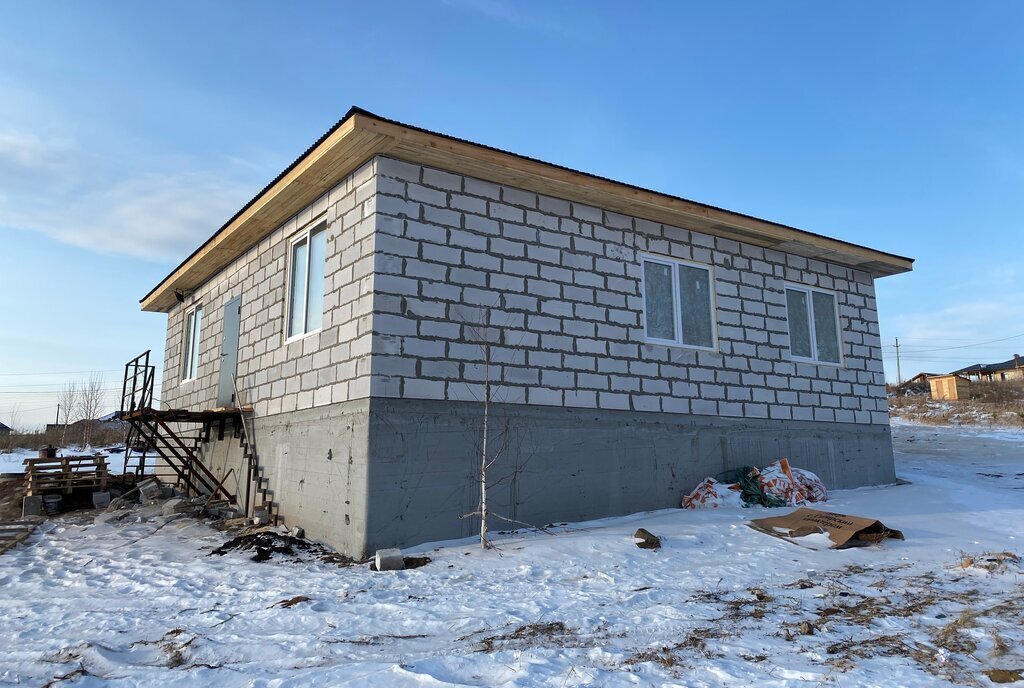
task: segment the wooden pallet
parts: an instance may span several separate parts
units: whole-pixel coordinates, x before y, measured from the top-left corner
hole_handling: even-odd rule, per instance
[[[25,470],[25,496],[30,496],[56,492],[70,493],[77,488],[91,488],[102,492],[107,488],[108,474],[108,466],[105,458],[90,455],[52,458],[32,458],[24,460]]]
[[[44,520],[43,517],[28,517],[18,520],[0,522],[0,554],[4,553],[29,537],[38,525]]]

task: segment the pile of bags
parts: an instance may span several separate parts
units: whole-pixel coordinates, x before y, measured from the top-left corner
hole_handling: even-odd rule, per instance
[[[788,460],[783,457],[762,470],[752,467],[745,467],[731,473],[731,481],[723,483],[709,477],[700,483],[690,494],[683,497],[681,507],[694,509],[759,505],[771,507],[784,506],[795,506],[811,502],[827,502],[827,491],[823,482],[812,472],[790,466]]]

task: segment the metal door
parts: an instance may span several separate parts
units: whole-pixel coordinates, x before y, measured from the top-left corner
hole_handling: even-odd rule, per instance
[[[217,403],[219,407],[226,407],[239,405],[236,399],[235,378],[237,368],[238,348],[240,325],[240,308],[241,296],[234,298],[225,305],[223,313],[223,323],[220,356],[221,361],[219,374]]]

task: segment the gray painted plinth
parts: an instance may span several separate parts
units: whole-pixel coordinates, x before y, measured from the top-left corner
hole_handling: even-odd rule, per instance
[[[681,496],[703,479],[744,465],[763,466],[781,457],[818,474],[830,489],[892,483],[895,479],[889,426],[879,425],[729,418],[711,416],[492,404],[490,447],[505,450],[489,474],[492,511],[534,525],[597,518],[679,506]],[[284,521],[352,556],[364,557],[379,549],[476,535],[479,520],[459,517],[476,509],[482,410],[480,403],[376,398],[255,419],[256,445]],[[239,442],[229,436],[205,446],[205,456],[219,474],[231,466],[243,470]],[[493,529],[512,527],[494,518]]]
[[[892,483],[895,479],[890,431],[887,425],[726,418],[709,416],[492,404],[490,447],[502,447],[501,433],[508,431],[507,449],[489,474],[489,497],[493,510],[515,520],[537,525],[597,518],[679,506],[681,495],[702,480],[745,465],[764,466],[784,456],[795,466],[815,471],[831,489]],[[405,546],[441,539],[470,536],[479,530],[476,519],[459,519],[476,508],[482,409],[481,404],[417,400],[375,399],[371,403],[368,476],[367,547]],[[509,526],[494,519],[495,529]]]

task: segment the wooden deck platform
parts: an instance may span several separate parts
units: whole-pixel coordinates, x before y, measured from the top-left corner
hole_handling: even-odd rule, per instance
[[[146,419],[161,420],[165,422],[178,422],[201,423],[230,419],[252,411],[252,407],[246,406],[244,407],[224,407],[197,411],[186,409],[144,409],[124,414],[122,419],[128,421],[135,419]]]
[[[79,488],[91,488],[96,491],[102,491],[106,489],[109,476],[106,457],[87,455],[50,458],[30,458],[24,460],[25,470],[25,496],[30,496],[56,492],[68,494]]]

